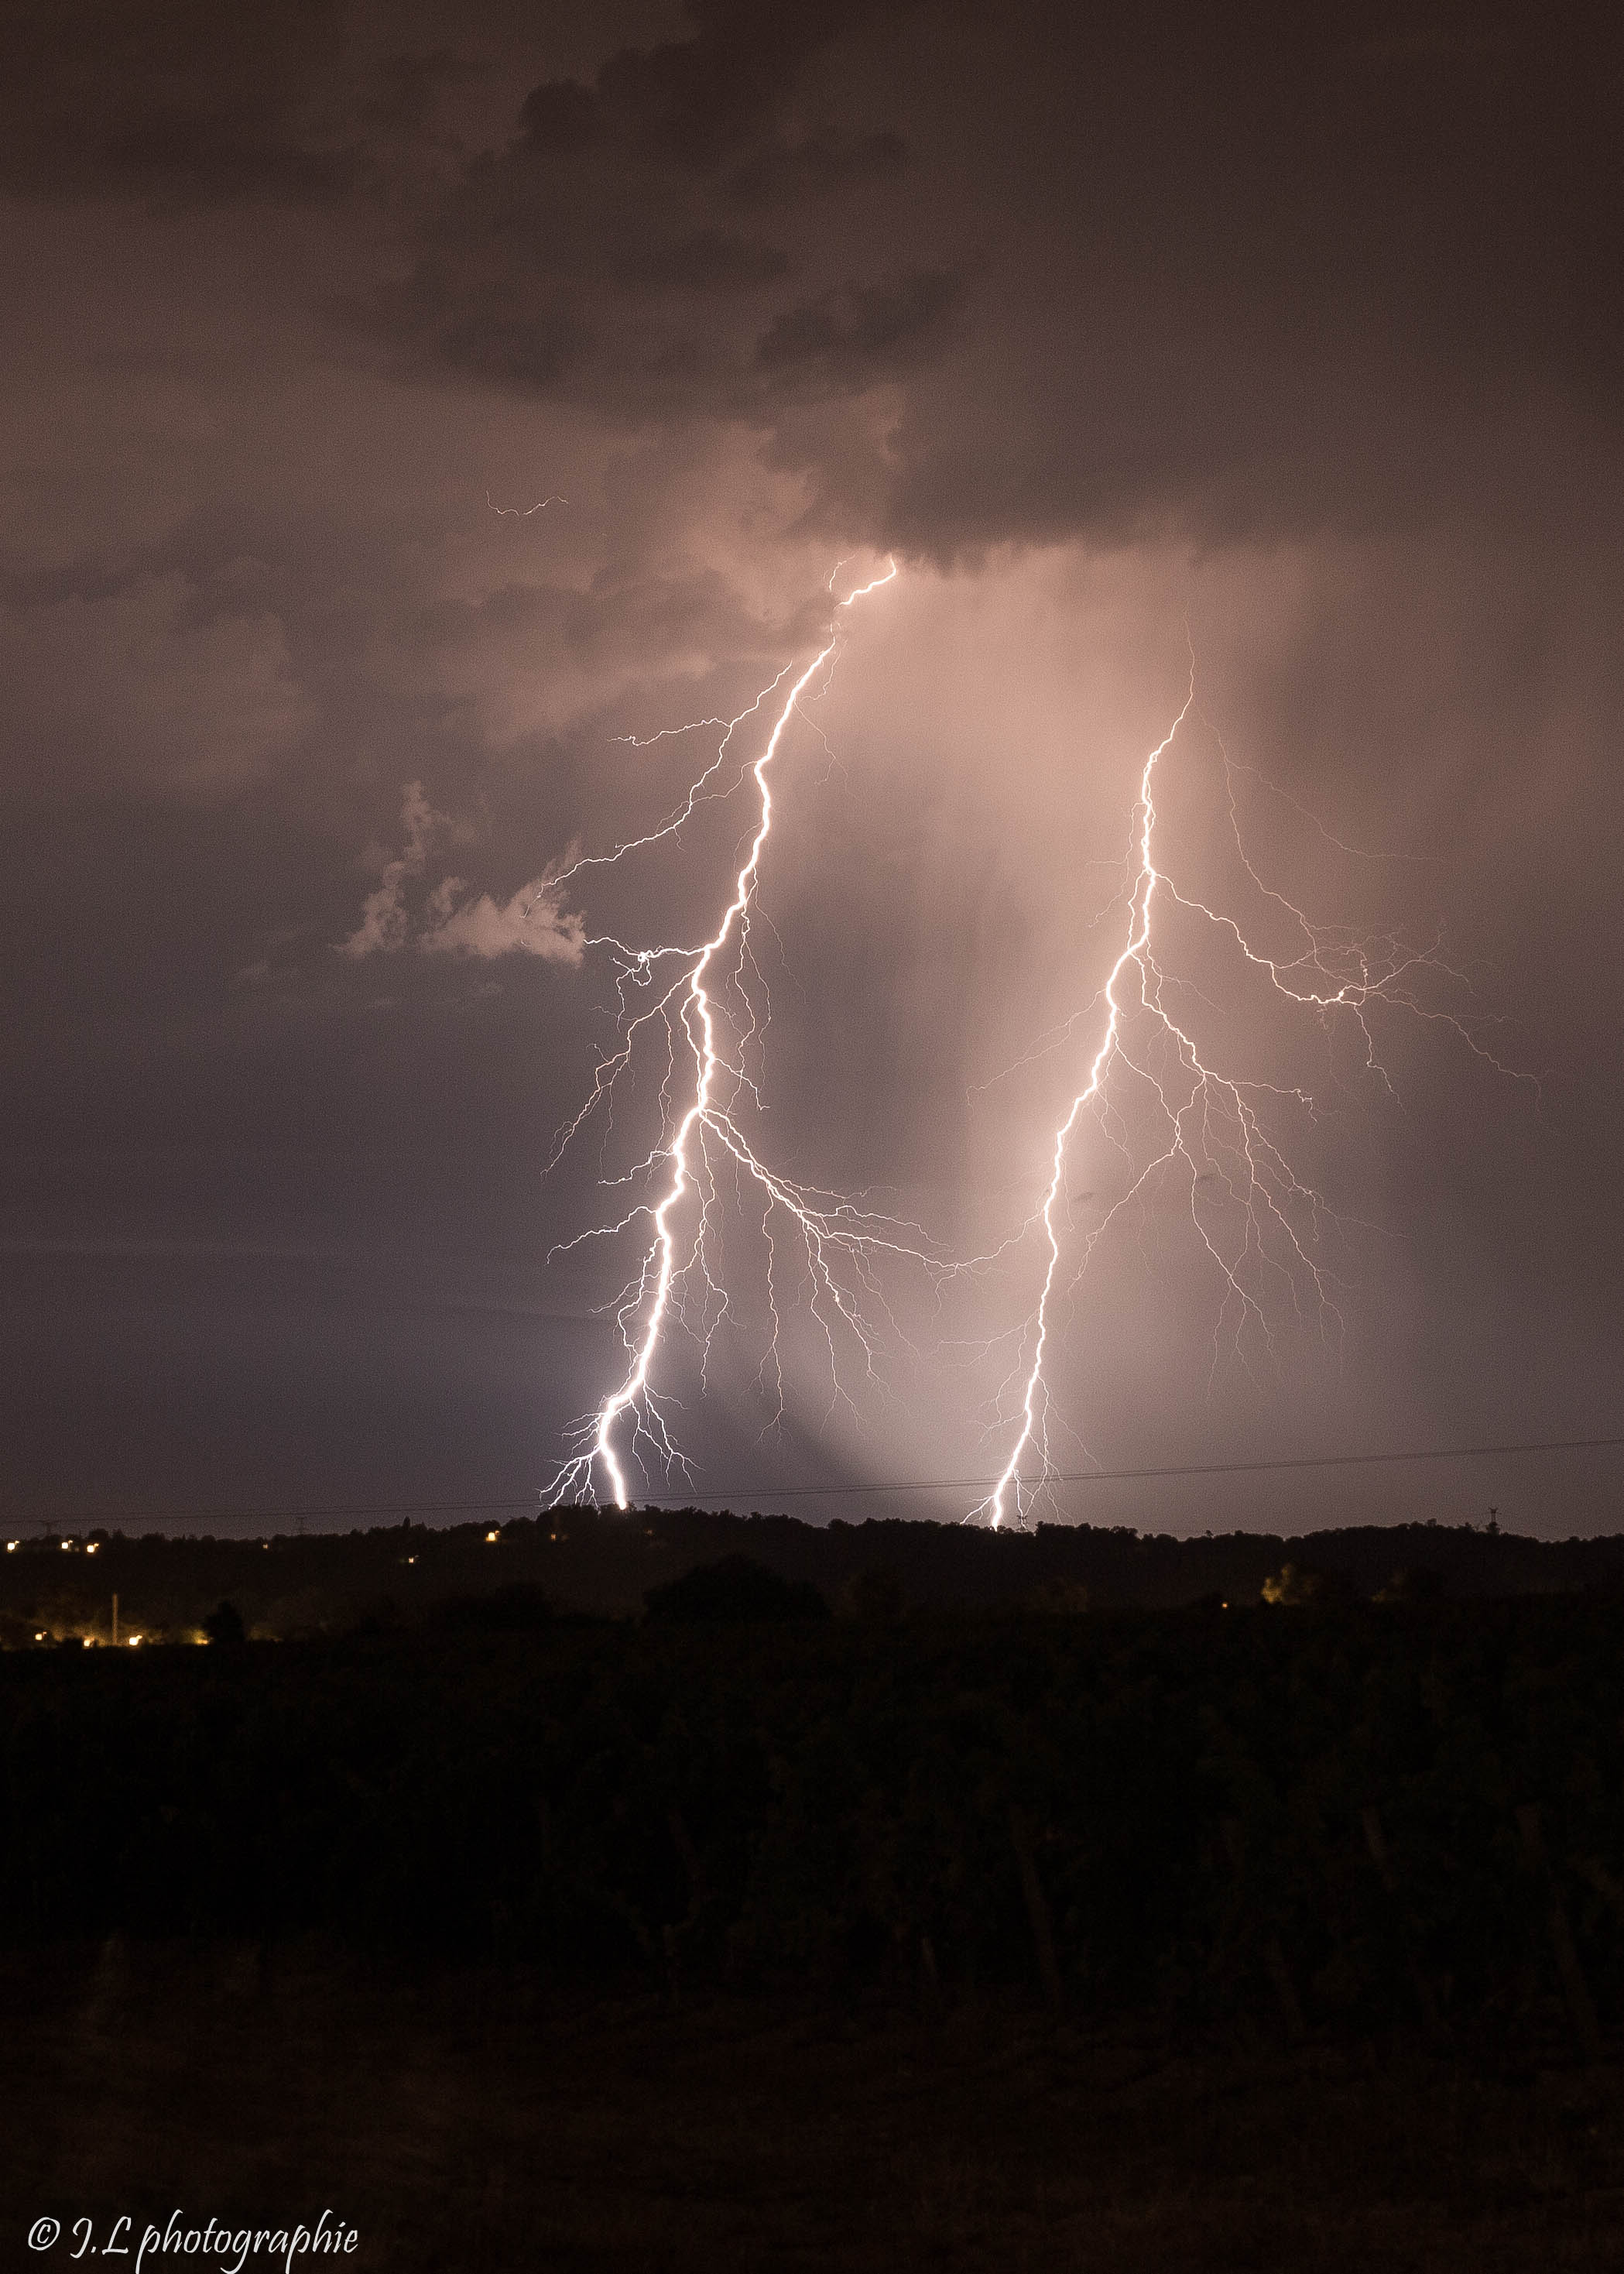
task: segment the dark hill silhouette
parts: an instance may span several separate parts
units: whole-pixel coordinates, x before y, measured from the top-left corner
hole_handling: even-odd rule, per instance
[[[678,1579],[650,1590],[645,1597],[646,1615],[653,1623],[699,1625],[829,1617],[829,1605],[816,1587],[804,1580],[786,1579],[769,1566],[739,1553],[713,1563],[695,1565]]]
[[[1362,1526],[1285,1535],[1244,1532],[1183,1539],[1118,1528],[1042,1525],[1026,1534],[900,1518],[816,1525],[783,1514],[743,1516],[693,1508],[621,1512],[570,1509],[500,1525],[403,1525],[262,1540],[101,1533],[24,1540],[0,1558],[0,1645],[27,1648],[70,1636],[109,1641],[116,1594],[122,1639],[196,1641],[222,1600],[236,1606],[250,1640],[475,1616],[449,1606],[502,1596],[490,1619],[533,1625],[549,1601],[558,1612],[632,1617],[695,1567],[740,1558],[852,1614],[876,1592],[879,1573],[899,1613],[1043,1607],[1069,1612],[1258,1603],[1268,1581],[1284,1609],[1357,1597],[1419,1612],[1435,1601],[1624,1590],[1624,1540],[1613,1536],[1548,1542],[1469,1525]]]
[[[462,1630],[491,1632],[534,1632],[551,1624],[554,1615],[551,1600],[538,1585],[523,1580],[505,1584],[489,1594],[452,1595],[436,1605],[432,1615],[432,1624],[449,1630]]]

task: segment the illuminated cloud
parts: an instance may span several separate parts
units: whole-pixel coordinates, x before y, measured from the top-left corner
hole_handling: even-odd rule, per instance
[[[462,879],[447,878],[432,899],[427,921],[416,943],[425,953],[464,955],[487,960],[510,953],[527,954],[565,964],[579,964],[585,948],[582,917],[560,909],[557,888],[544,874],[500,905],[485,892],[458,902],[454,897],[463,890]]]
[[[561,909],[555,875],[546,871],[500,904],[487,892],[470,892],[464,878],[448,875],[432,889],[414,922],[408,888],[424,877],[434,840],[449,833],[466,841],[471,832],[432,808],[420,782],[413,781],[402,792],[402,818],[405,844],[401,853],[383,862],[380,884],[364,900],[361,923],[340,945],[340,953],[352,959],[397,952],[412,941],[423,953],[467,956],[484,960],[515,953],[571,965],[581,961],[584,942],[582,918]]]
[[[1613,839],[1624,502],[1617,22],[1525,0],[1404,24],[1402,9],[1124,10],[783,0],[413,0],[410,8],[71,0],[33,11],[0,78],[0,418],[9,435],[0,627],[0,752],[9,795],[4,1054],[21,1228],[207,1233],[233,1251],[319,1221],[387,1251],[399,1286],[450,1295],[333,1334],[341,1268],[311,1266],[311,1326],[277,1349],[260,1283],[180,1287],[150,1350],[124,1343],[125,1291],[106,1278],[51,1357],[49,1291],[5,1357],[33,1399],[12,1430],[20,1489],[67,1501],[147,1465],[155,1505],[310,1486],[350,1461],[357,1495],[535,1477],[564,1425],[621,1377],[600,1260],[534,1261],[598,1215],[593,1147],[535,1174],[597,1062],[616,998],[584,935],[699,941],[741,855],[739,806],[703,803],[679,854],[559,884],[559,863],[657,829],[692,779],[675,723],[733,714],[792,657],[815,653],[833,562],[897,550],[898,584],[795,730],[751,940],[774,1015],[761,1041],[766,1159],[822,1186],[870,1191],[969,1250],[1023,1220],[1087,1058],[1078,1019],[1120,945],[1122,860],[1139,769],[1178,705],[1193,631],[1201,708],[1288,796],[1248,816],[1264,864],[1329,915],[1446,941],[1488,1011],[1516,1015],[1505,1057],[1552,1073],[1538,1128],[1442,1052],[1395,1042],[1402,1126],[1329,1115],[1304,1137],[1304,1171],[1378,1225],[1341,1378],[1208,1395],[1210,1312],[1148,1211],[1145,1254],[1097,1253],[1085,1299],[1056,1279],[1054,1396],[1068,1415],[1101,1416],[1104,1457],[1481,1433],[1515,1412],[1583,1423],[1617,1384],[1624,1243],[1613,1221],[1624,923]],[[973,1356],[991,1312],[954,1317],[959,1356],[894,1379],[864,1438],[825,1421],[827,1371],[786,1294],[786,1411],[720,1336],[704,1382],[666,1345],[702,1476],[802,1473],[994,1472],[1010,1443],[974,1437],[999,1362]],[[1205,872],[1222,831],[1176,766],[1163,817],[1180,877],[1215,902],[1237,880]],[[668,1135],[652,1081],[616,1096],[627,1161]],[[563,1318],[557,1343],[474,1342],[455,1316]],[[1330,867],[1301,812],[1409,862]],[[1111,1186],[1088,1148],[1068,1164],[1068,1205]],[[1219,1041],[1241,1067],[1259,1030],[1244,1004]],[[176,1383],[163,1439],[147,1389]]]
[[[384,863],[379,885],[364,901],[361,924],[340,944],[340,952],[352,958],[396,951],[405,945],[410,925],[404,894],[409,883],[423,877],[433,836],[447,825],[447,817],[433,812],[420,782],[409,783],[402,792],[402,817],[406,840],[404,851]]]

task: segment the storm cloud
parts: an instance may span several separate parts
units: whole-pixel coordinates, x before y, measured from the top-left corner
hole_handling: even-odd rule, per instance
[[[0,741],[8,787],[6,1307],[15,1516],[528,1493],[620,1361],[609,1301],[635,1258],[573,1239],[627,1162],[598,1141],[540,1174],[605,1048],[615,965],[591,939],[699,937],[741,837],[741,809],[709,803],[670,860],[560,875],[668,817],[708,746],[668,729],[733,716],[823,636],[834,567],[898,560],[896,590],[850,621],[837,673],[796,728],[756,944],[773,996],[768,1094],[783,1166],[818,1183],[879,1190],[961,1254],[1018,1233],[1076,1063],[1051,1037],[1087,1015],[1116,912],[1135,773],[1196,678],[1199,711],[1169,809],[1197,873],[1218,744],[1267,780],[1246,810],[1266,872],[1348,922],[1433,944],[1460,983],[1445,1000],[1521,1079],[1502,1079],[1431,1018],[1383,1031],[1397,1103],[1350,1078],[1307,1152],[1349,1221],[1347,1335],[1334,1355],[1293,1344],[1274,1376],[1213,1371],[1208,1294],[1159,1216],[1067,1299],[1066,1420],[1106,1464],[1599,1432],[1620,1384],[1620,898],[1614,835],[1620,579],[1620,31],[1581,9],[944,6],[276,4],[225,12],[167,0],[79,0],[16,25],[0,96],[6,527],[0,562]],[[909,1317],[890,1394],[848,1429],[810,1370],[768,1436],[748,1335],[673,1374],[703,1477],[817,1485],[981,1470],[1030,1255],[1020,1248],[980,1316]],[[1614,1469],[1448,1472],[1437,1511],[1611,1521]],[[1312,1515],[1237,1485],[1224,1502],[1116,1493],[1112,1521]],[[661,1133],[647,1086],[616,1126],[632,1160]]]

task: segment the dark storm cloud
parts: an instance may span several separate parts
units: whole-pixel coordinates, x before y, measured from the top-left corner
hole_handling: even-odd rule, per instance
[[[724,193],[760,197],[775,177],[788,186],[798,179],[795,162],[809,145],[791,127],[800,75],[808,60],[876,11],[876,0],[827,0],[816,9],[766,7],[758,0],[700,0],[690,11],[695,34],[648,50],[624,49],[605,64],[590,88],[573,80],[547,82],[531,92],[522,109],[524,147],[543,156],[610,145],[626,158],[662,161],[698,174],[723,177]],[[894,162],[896,138],[882,137],[847,145],[831,125],[824,125],[801,177],[825,179]]]
[[[814,484],[831,526],[951,555],[958,545],[1174,525],[1233,536],[1477,508],[1538,516],[1545,486],[1571,473],[1560,434],[1529,463],[1529,428],[1614,424],[1620,374],[1619,108],[1624,46],[1615,24],[1590,11],[1446,9],[1418,27],[1408,11],[1184,6],[1169,10],[871,8],[804,13],[747,5],[698,12],[694,37],[613,57],[591,83],[546,83],[531,92],[508,147],[481,158],[437,215],[409,282],[381,303],[378,317],[417,353],[524,388],[641,415],[747,418]],[[808,427],[771,383],[793,371],[793,401],[868,408],[885,433],[884,474],[838,420]],[[778,184],[775,234],[735,234],[735,215]]]
[[[607,981],[578,923],[686,939],[733,850],[737,808],[629,885],[591,871],[530,937],[524,910],[572,843],[599,848],[670,812],[693,746],[619,740],[734,711],[823,629],[830,567],[866,541],[929,564],[861,620],[783,807],[756,947],[776,974],[771,1096],[784,1158],[849,1184],[897,1183],[935,1226],[983,1201],[999,1239],[1027,1212],[1027,1127],[1015,1109],[968,1136],[966,1094],[1088,999],[1133,764],[1183,695],[1188,614],[1207,704],[1233,745],[1354,841],[1428,856],[1380,877],[1421,938],[1444,917],[1515,1063],[1548,1067],[1545,1126],[1433,1040],[1395,1044],[1410,1118],[1350,1136],[1354,1209],[1413,1235],[1355,1321],[1346,1404],[1327,1393],[1325,1442],[1470,1435],[1485,1407],[1551,1434],[1617,1397],[1618,864],[1605,825],[1618,706],[1620,32],[1593,11],[1518,7],[823,5],[382,0],[74,0],[14,13],[0,100],[6,531],[0,553],[0,738],[12,817],[0,921],[15,999],[0,1040],[11,1148],[1,1237],[35,1259],[0,1320],[24,1416],[25,1498],[92,1480],[97,1503],[417,1492],[533,1482],[616,1360],[605,1250],[541,1263],[595,1209],[590,1152],[544,1187],[538,1169],[603,1040]],[[1284,1395],[1209,1404],[1206,1299],[1156,1308],[1129,1255],[1102,1354],[1092,1288],[1065,1324],[1080,1417],[1128,1461],[1229,1429],[1238,1455],[1311,1428]],[[692,1416],[701,1453],[757,1474],[755,1352]],[[871,1466],[931,1461],[944,1372],[898,1400]],[[452,1299],[546,1330],[470,1341],[449,1321]],[[297,1289],[262,1276],[269,1254],[299,1257]],[[821,1383],[789,1442],[816,1435]]]
[[[1622,331],[1609,278],[1619,264],[1620,200],[1613,157],[1620,92],[1618,34],[1601,21],[1521,9],[1418,39],[1356,36],[1349,11],[1188,11],[1157,17],[1155,36],[1096,42],[1063,34],[1041,69],[1032,18],[1013,34],[1019,59],[985,127],[998,196],[1019,202],[1022,226],[1004,233],[964,358],[925,376],[901,418],[891,513],[903,538],[951,550],[957,534],[979,538],[1181,526],[1222,537],[1494,513],[1550,518],[1574,471],[1558,435],[1574,428],[1588,457],[1598,424],[1615,430]],[[1611,483],[1592,517],[1613,509]]]
[[[848,286],[831,290],[775,318],[758,341],[756,360],[765,372],[820,391],[860,388],[903,373],[938,347],[945,319],[959,295],[959,281],[948,272],[923,272],[870,287]]]
[[[628,286],[654,289],[676,288],[695,291],[738,290],[771,282],[786,273],[789,265],[786,255],[770,245],[715,230],[703,230],[667,243],[650,245],[628,253],[618,276]]]
[[[0,188],[31,198],[139,198],[162,209],[267,203],[329,207],[360,194],[410,195],[413,184],[453,173],[494,132],[507,139],[527,70],[559,53],[599,59],[672,12],[658,0],[608,0],[590,12],[567,0],[253,0],[253,5],[224,8],[205,0],[53,0],[53,5],[10,10],[0,53]]]
[[[610,57],[590,83],[548,80],[530,92],[507,147],[480,155],[428,222],[410,275],[356,311],[363,323],[402,345],[419,370],[442,365],[629,418],[771,417],[774,399],[860,393],[914,365],[944,337],[944,314],[958,295],[952,262],[922,269],[894,254],[862,278],[850,275],[853,203],[873,192],[892,197],[907,175],[906,142],[891,125],[853,132],[842,122],[848,47],[886,13],[874,4],[795,12],[748,4],[695,10],[691,36]]]
[[[1613,434],[1624,364],[1618,146],[1624,35],[1605,12],[1569,7],[1324,7],[913,8],[866,0],[801,10],[746,0],[693,7],[680,34],[614,47],[591,72],[506,88],[506,124],[481,138],[455,132],[457,87],[523,54],[508,10],[376,11],[308,0],[224,11],[180,0],[75,0],[19,20],[0,107],[0,176],[31,195],[142,195],[207,204],[402,196],[404,274],[349,296],[353,312],[423,373],[447,368],[628,419],[744,418],[808,484],[830,528],[951,556],[959,545],[1181,526],[1222,537],[1477,509],[1538,518],[1597,429]],[[1581,503],[1599,517],[1617,503],[1611,483]]]
[[[345,194],[357,177],[363,123],[356,88],[345,83],[342,9],[333,0],[257,0],[252,8],[221,8],[205,0],[58,0],[57,5],[11,11],[0,109],[0,181],[13,191],[41,195],[136,193],[211,204],[256,196],[325,203]],[[396,82],[395,109],[409,105],[410,89]]]

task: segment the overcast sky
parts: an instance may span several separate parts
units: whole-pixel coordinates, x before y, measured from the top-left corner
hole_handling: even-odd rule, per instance
[[[650,1226],[548,1254],[660,1195],[688,1060],[662,1093],[654,1056],[544,1174],[613,1035],[616,956],[590,941],[693,943],[718,922],[756,809],[731,761],[690,828],[619,865],[553,877],[658,824],[718,742],[658,730],[735,713],[823,646],[834,599],[894,561],[785,731],[750,945],[760,1032],[729,1043],[756,1086],[748,1126],[772,1171],[911,1221],[938,1259],[998,1254],[970,1275],[882,1263],[864,1297],[874,1360],[826,1349],[783,1224],[773,1361],[757,1187],[717,1183],[717,1284],[669,1321],[653,1370],[703,1500],[823,1513],[964,1513],[973,1492],[781,1499],[794,1488],[994,1475],[1009,1450],[1046,1258],[1033,1212],[1103,1031],[1099,990],[1126,937],[1139,777],[1195,688],[1158,776],[1158,865],[1278,960],[1299,906],[1334,938],[1421,960],[1360,1035],[1264,997],[1223,935],[1162,901],[1178,1016],[1252,1100],[1306,1189],[1325,1294],[1252,1254],[1237,1311],[1200,1233],[1245,1256],[1244,1222],[1174,1163],[1109,1216],[1156,1145],[1142,1083],[1068,1148],[1046,1375],[1064,1466],[1151,1467],[1624,1433],[1620,704],[1620,34],[1592,7],[639,5],[63,0],[8,26],[0,81],[0,652],[6,837],[0,1340],[6,1517],[149,1524],[184,1511],[392,1507],[530,1496],[628,1366],[609,1304],[645,1251]],[[1177,1530],[1432,1514],[1566,1533],[1619,1521],[1618,1453],[1056,1489],[1045,1512]]]

